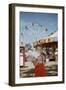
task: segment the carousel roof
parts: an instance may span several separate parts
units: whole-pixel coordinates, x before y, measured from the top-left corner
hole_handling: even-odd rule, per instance
[[[50,33],[52,34],[47,37],[54,40],[52,41],[58,41],[58,31],[57,31],[53,33]]]
[[[56,31],[52,33],[46,37],[35,42],[34,41],[34,46],[46,43],[57,42],[58,40],[58,31]]]
[[[49,37],[49,39],[53,38],[55,40],[59,39],[58,38],[58,31],[56,31],[52,33],[43,39],[48,39]]]
[[[57,34],[58,36],[58,31],[54,31],[56,32],[50,34],[49,37],[58,37]]]

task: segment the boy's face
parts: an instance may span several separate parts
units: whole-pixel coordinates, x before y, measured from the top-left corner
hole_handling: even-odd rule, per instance
[[[40,54],[42,52],[42,48],[41,47],[37,47],[37,50]]]

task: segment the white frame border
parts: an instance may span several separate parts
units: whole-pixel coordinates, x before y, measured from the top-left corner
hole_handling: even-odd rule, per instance
[[[62,81],[62,9],[57,9],[51,8],[53,9],[47,8],[40,8],[26,7],[15,7],[15,84],[31,83],[37,83],[41,82],[39,83],[44,82],[44,83],[47,82],[51,82]],[[57,13],[58,15],[58,76],[46,77],[41,77],[37,78],[39,77],[35,78],[31,77],[33,78],[19,78],[19,13],[20,11],[31,12],[40,12],[38,13],[42,12],[45,13],[43,12],[48,13]]]

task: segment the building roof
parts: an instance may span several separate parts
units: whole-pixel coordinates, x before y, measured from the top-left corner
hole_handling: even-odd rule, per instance
[[[58,31],[56,31],[52,33],[43,39],[52,38],[58,38]]]
[[[58,31],[54,31],[56,32],[52,33],[46,37],[37,41],[33,43],[34,46],[46,43],[53,42],[57,42],[58,40]]]

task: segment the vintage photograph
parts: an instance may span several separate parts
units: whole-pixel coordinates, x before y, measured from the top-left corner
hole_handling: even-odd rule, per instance
[[[44,5],[40,5],[24,4],[10,4],[9,7],[9,85],[13,86],[17,86],[34,85],[51,84],[65,83],[64,82],[64,7],[62,6]]]
[[[58,76],[58,14],[54,13],[32,12],[25,12],[21,11],[19,14],[19,72],[20,78],[35,77],[43,77],[54,76]]]

